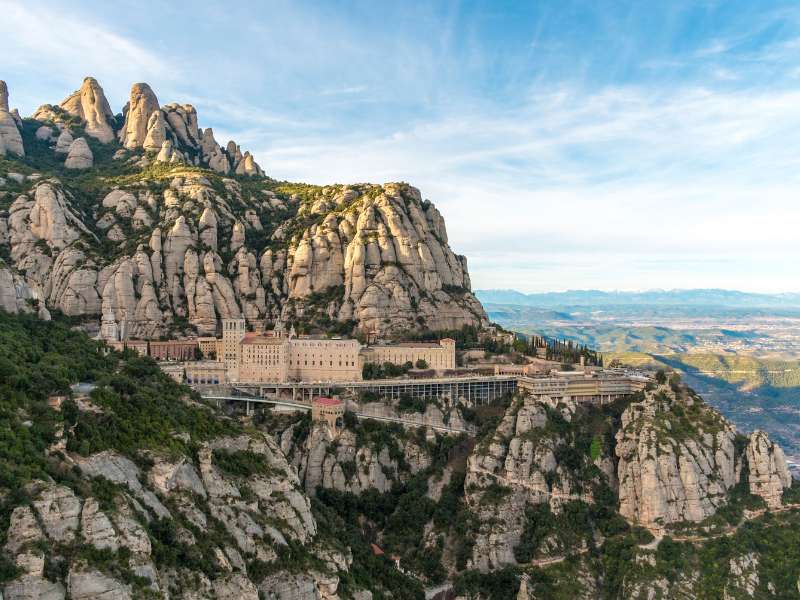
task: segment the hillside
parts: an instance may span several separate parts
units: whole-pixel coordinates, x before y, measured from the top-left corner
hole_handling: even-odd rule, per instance
[[[443,216],[416,188],[404,183],[315,186],[278,182],[266,176],[251,154],[232,141],[220,147],[211,128],[199,129],[197,111],[190,104],[161,104],[148,84],[135,84],[123,113],[114,115],[98,82],[88,77],[80,88],[57,105],[45,104],[27,119],[9,110],[7,86],[0,81],[0,257],[6,266],[0,269],[0,305],[7,310],[59,311],[80,320],[89,331],[98,331],[102,320],[124,326],[130,336],[150,338],[182,332],[213,333],[222,318],[242,315],[249,321],[293,321],[303,330],[372,331],[395,334],[408,330],[439,330],[486,323],[485,312],[471,292],[466,259],[450,250]]]
[[[252,600],[424,598],[424,589],[448,584],[460,595],[476,599],[547,598],[792,598],[796,594],[800,570],[800,487],[790,481],[781,450],[762,431],[744,436],[676,379],[614,404],[593,406],[516,395],[490,407],[452,406],[448,419],[468,419],[480,427],[478,438],[453,437],[346,416],[344,431],[334,439],[325,425],[298,414],[258,413],[251,421],[205,406],[192,391],[173,382],[148,358],[110,352],[57,318],[52,322],[0,312],[0,585],[6,600],[35,598],[95,600],[145,598]],[[93,390],[69,390],[77,381],[94,382]],[[47,400],[53,392],[68,394],[59,406]],[[398,402],[394,410],[419,410]],[[444,409],[433,402],[425,412]]]

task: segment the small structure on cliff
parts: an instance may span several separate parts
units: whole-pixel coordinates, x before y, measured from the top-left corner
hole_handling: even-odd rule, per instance
[[[317,397],[312,402],[312,421],[318,421],[325,422],[330,429],[331,433],[335,436],[343,429],[343,419],[345,410],[343,401],[337,398],[323,397]]]

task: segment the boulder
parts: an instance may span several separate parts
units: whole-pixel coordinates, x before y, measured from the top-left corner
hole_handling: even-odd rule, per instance
[[[64,129],[60,134],[56,141],[55,152],[57,154],[67,154],[70,150],[74,139],[71,133],[68,129]]]
[[[93,155],[85,139],[83,138],[76,138],[70,146],[65,162],[65,167],[69,169],[74,169],[79,170],[91,168],[93,165]]]

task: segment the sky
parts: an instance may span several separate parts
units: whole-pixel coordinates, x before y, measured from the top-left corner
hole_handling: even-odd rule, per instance
[[[115,112],[121,111],[133,82],[148,81],[162,103],[190,102],[197,108],[201,127],[213,126],[218,142],[234,139],[251,152],[270,176],[283,180],[325,183],[408,181],[445,215],[451,248],[467,256],[474,289],[511,288],[526,292],[577,289],[631,290],[714,287],[764,292],[800,291],[800,4],[793,1],[711,0],[631,1],[615,0],[465,1],[195,2],[172,6],[162,2],[0,1],[0,78],[8,82],[11,104],[28,116],[41,104],[61,102],[89,74],[99,80]]]

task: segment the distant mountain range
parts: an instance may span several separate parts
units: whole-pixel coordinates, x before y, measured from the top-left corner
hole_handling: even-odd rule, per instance
[[[638,292],[587,290],[572,290],[563,292],[525,293],[509,289],[501,290],[476,290],[475,294],[482,303],[497,304],[505,304],[551,308],[570,306],[601,306],[650,305],[734,307],[800,307],[800,293],[762,294],[720,289],[656,290]]]

